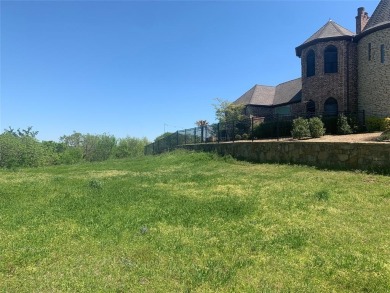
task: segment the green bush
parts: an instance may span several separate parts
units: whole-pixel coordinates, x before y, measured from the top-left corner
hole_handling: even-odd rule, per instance
[[[384,131],[386,127],[386,126],[388,122],[390,124],[386,119],[390,119],[388,118],[372,117],[367,117],[366,120],[366,125],[367,129],[369,132],[380,131]]]
[[[348,118],[345,115],[341,114],[338,117],[337,124],[338,134],[344,135],[353,133],[352,129],[348,122]]]
[[[48,160],[50,156],[43,146],[33,137],[28,136],[24,136],[20,137],[7,132],[0,135],[0,167],[6,168],[25,167],[34,167],[41,166],[47,164]]]
[[[83,152],[81,148],[79,147],[67,147],[63,152],[59,154],[59,163],[62,164],[75,164],[81,162],[83,159]]]
[[[300,118],[294,119],[293,122],[292,129],[291,133],[293,138],[298,139],[302,139],[306,137],[310,137],[311,136],[310,131],[309,124],[308,120],[301,117]]]
[[[144,147],[150,142],[145,138],[140,138],[142,139],[131,137],[126,137],[126,138],[118,140],[117,146],[115,150],[115,157],[119,158],[132,157],[138,157],[144,155]],[[181,142],[184,143],[184,135],[183,138]],[[187,141],[191,141],[188,138]]]
[[[384,131],[389,131],[390,129],[390,117],[386,118],[384,120]]]
[[[254,128],[254,135],[252,135],[256,138],[274,138],[279,136],[280,137],[287,137],[291,135],[292,126],[292,122],[290,121],[286,121],[280,120],[282,121],[269,122],[265,122],[260,124]]]
[[[326,128],[326,133],[331,134],[336,134],[338,133],[337,128],[337,120],[338,120],[337,116],[332,116],[334,117],[323,117],[322,120],[324,124],[325,130]]]
[[[242,139],[241,135],[237,134],[235,136],[235,140],[241,140]]]
[[[324,135],[325,133],[324,124],[320,118],[316,117],[309,119],[309,124],[310,134],[312,138],[318,138]]]
[[[387,130],[383,132],[377,139],[377,141],[390,141],[390,130]]]

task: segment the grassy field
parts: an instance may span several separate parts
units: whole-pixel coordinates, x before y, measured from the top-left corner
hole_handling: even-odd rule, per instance
[[[390,292],[390,177],[359,172],[324,171],[308,167],[246,163],[202,153],[176,152],[153,157],[56,167],[0,171],[0,292]]]

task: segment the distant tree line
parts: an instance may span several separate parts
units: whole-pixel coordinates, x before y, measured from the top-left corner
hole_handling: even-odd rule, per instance
[[[145,138],[141,138],[129,137],[116,139],[113,135],[105,134],[93,135],[95,134],[84,134],[77,132],[60,137],[59,142],[51,141],[39,141],[36,137],[39,131],[35,131],[31,128],[14,130],[11,127],[0,134],[0,168],[33,167],[49,165],[68,164],[73,164],[81,162],[91,162],[102,161],[114,158],[132,158],[144,155],[144,147],[150,142]]]

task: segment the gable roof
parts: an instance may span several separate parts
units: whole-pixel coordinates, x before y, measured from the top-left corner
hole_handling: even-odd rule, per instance
[[[390,0],[381,0],[368,22],[363,31],[366,31],[375,27],[380,26],[387,23],[390,23]]]
[[[249,90],[245,93],[239,98],[232,103],[236,104],[252,105],[261,106],[274,106],[292,103],[301,102],[301,91],[302,87],[301,78],[293,80],[280,84],[276,86],[272,86],[256,85]]]
[[[255,105],[259,105],[268,106],[272,105],[275,94],[275,87],[269,86],[260,85],[256,85],[250,89],[234,102],[236,104]]]
[[[351,39],[355,34],[347,29],[341,26],[335,22],[331,20],[330,20],[302,44],[296,48],[296,54],[300,57],[303,49],[315,43],[320,41],[324,41],[332,39]],[[385,0],[388,1],[390,0]]]

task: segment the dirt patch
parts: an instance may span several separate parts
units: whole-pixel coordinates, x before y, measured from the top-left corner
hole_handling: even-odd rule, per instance
[[[320,141],[329,142],[346,142],[357,143],[355,142],[364,143],[382,143],[375,140],[381,135],[381,132],[377,132],[375,133],[351,134],[349,135],[326,135],[322,137],[318,138],[310,139],[306,140],[309,142],[316,142]]]
[[[319,138],[315,138],[300,140],[298,140],[290,138],[280,138],[279,141],[292,141],[315,142],[338,142],[361,143],[390,143],[388,142],[380,142],[375,140],[380,136],[382,132],[376,132],[374,133],[363,133],[359,134],[341,135],[326,135]],[[255,140],[258,141],[278,141],[275,139],[266,139],[264,140]]]

